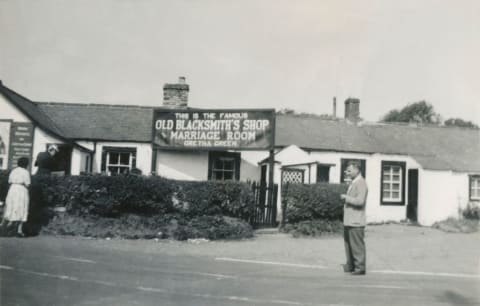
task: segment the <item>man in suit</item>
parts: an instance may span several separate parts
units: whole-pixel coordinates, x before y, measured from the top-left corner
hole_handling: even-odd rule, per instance
[[[340,196],[345,201],[344,210],[344,239],[346,255],[346,263],[344,266],[344,271],[353,275],[364,275],[366,272],[366,252],[364,238],[364,231],[366,223],[366,217],[365,212],[368,189],[365,180],[362,176],[360,170],[360,164],[354,161],[350,161],[344,174],[351,180],[347,193]]]

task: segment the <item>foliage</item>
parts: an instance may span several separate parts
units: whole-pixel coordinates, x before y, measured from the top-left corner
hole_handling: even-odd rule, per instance
[[[203,238],[212,240],[223,239],[238,239],[253,237],[253,231],[250,225],[242,220],[221,216],[203,216],[187,219],[182,215],[142,216],[131,214],[126,214],[116,218],[108,218],[96,216],[74,216],[66,214],[54,217],[46,226],[42,228],[42,234],[51,235],[77,235],[86,237],[105,238],[146,239],[169,239],[184,240],[198,238]]]
[[[250,233],[244,222],[236,219],[251,220],[254,209],[254,196],[248,184],[237,182],[193,182],[171,180],[156,176],[148,177],[135,175],[121,176],[84,175],[80,176],[33,176],[31,190],[31,210],[26,228],[29,233],[37,233],[43,225],[45,232],[57,232],[61,234],[69,234],[74,233],[96,237],[108,236],[154,238],[160,230],[167,238],[185,239],[198,236],[210,239],[218,239],[248,237]],[[4,200],[8,187],[7,172],[0,172],[0,194]],[[53,208],[58,206],[66,208],[65,219],[53,218]],[[161,227],[171,230],[166,232]]]
[[[400,110],[395,109],[388,112],[381,120],[383,122],[394,122],[417,123],[431,123],[436,124],[440,123],[440,116],[434,111],[434,107],[430,104],[425,101],[420,101],[418,102],[409,104]]]
[[[295,237],[306,236],[310,236],[314,237],[321,236],[327,234],[337,234],[343,232],[343,223],[338,220],[308,220],[292,224],[286,224],[282,229],[283,232],[290,233]]]
[[[284,223],[295,223],[310,220],[341,220],[343,217],[343,202],[339,196],[347,191],[346,185],[338,184],[319,183],[317,184],[292,184],[284,187],[282,191],[282,199],[285,218]]]
[[[444,121],[444,125],[447,126],[453,126],[469,128],[479,129],[479,126],[471,121],[467,121],[459,118],[451,118]]]
[[[70,214],[82,215],[96,215],[104,217],[113,217],[128,213],[143,215],[150,215],[174,213],[180,213],[190,217],[202,215],[223,215],[241,218],[247,220],[252,216],[254,200],[251,190],[247,184],[236,182],[192,182],[171,180],[160,177],[130,176],[68,176],[62,177],[46,176],[33,178],[32,200],[39,202],[45,207],[65,206]]]
[[[461,211],[462,215],[465,219],[474,220],[480,220],[480,204],[479,206],[478,202],[469,202],[465,208]]]

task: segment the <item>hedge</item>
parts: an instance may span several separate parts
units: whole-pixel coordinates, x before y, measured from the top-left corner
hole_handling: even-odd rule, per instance
[[[282,201],[284,217],[284,224],[292,224],[304,221],[319,220],[328,220],[333,221],[338,220],[342,220],[343,216],[343,202],[339,196],[347,191],[347,186],[343,184],[338,184],[318,183],[316,184],[292,184],[285,186],[282,190]]]
[[[66,214],[85,221],[94,218],[98,220],[111,220],[115,219],[119,222],[125,221],[125,215],[138,215],[142,221],[151,222],[145,218],[158,216],[175,215],[176,219],[186,224],[190,222],[192,226],[202,227],[210,221],[216,223],[211,226],[221,226],[222,222],[217,222],[219,217],[228,217],[241,219],[245,221],[251,220],[254,209],[254,197],[251,189],[248,184],[237,182],[221,182],[209,181],[203,182],[181,181],[172,180],[156,176],[149,177],[143,176],[119,176],[85,175],[81,176],[65,176],[61,177],[49,176],[32,176],[31,197],[31,204],[32,210],[29,216],[29,224],[46,227],[53,217],[52,208],[58,206],[66,207]],[[8,173],[3,170],[0,174],[0,200],[4,201],[8,187]],[[213,216],[200,222],[193,221],[205,216]],[[221,237],[221,234],[209,234],[210,237]]]

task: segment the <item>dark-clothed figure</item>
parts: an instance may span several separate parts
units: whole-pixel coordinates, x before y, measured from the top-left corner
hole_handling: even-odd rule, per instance
[[[38,168],[36,175],[50,175],[53,169],[54,165],[54,160],[53,158],[55,155],[59,150],[57,146],[55,145],[50,145],[47,150],[46,152],[40,152],[37,156],[37,158],[35,164]]]
[[[344,237],[346,256],[346,263],[344,266],[344,271],[356,275],[362,275],[366,273],[366,252],[364,238],[364,231],[366,223],[366,217],[365,213],[368,190],[366,183],[360,172],[360,165],[355,162],[350,162],[345,172],[346,176],[351,179],[347,194],[342,194],[341,197],[345,202],[344,209]]]

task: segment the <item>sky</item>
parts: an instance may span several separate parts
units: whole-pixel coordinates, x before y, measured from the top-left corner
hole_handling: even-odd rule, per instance
[[[337,114],[343,115],[345,98],[355,97],[360,99],[360,116],[368,121],[377,121],[390,110],[425,99],[445,118],[458,117],[480,123],[480,0],[368,0],[364,1],[350,0],[297,1],[275,0],[178,0],[174,1],[132,0],[80,0],[74,1],[52,0],[0,0],[0,78],[6,86],[35,101],[118,104],[161,106],[163,83],[175,83],[179,76],[185,76],[190,87],[189,106],[205,108],[290,108],[300,112],[331,114],[333,96],[337,97]]]

